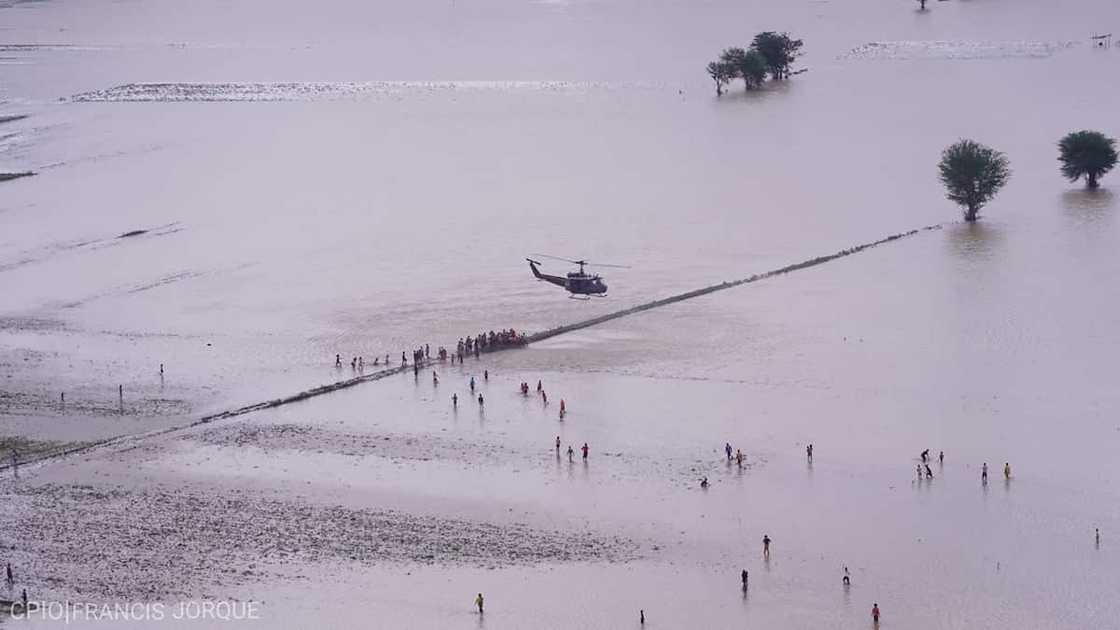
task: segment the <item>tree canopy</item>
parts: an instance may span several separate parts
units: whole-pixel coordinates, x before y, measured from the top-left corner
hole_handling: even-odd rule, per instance
[[[741,48],[733,47],[725,49],[721,54],[720,62],[733,71],[733,78],[741,78],[744,82],[745,89],[749,90],[759,87],[765,79],[767,71],[767,66],[763,57],[755,50],[745,50]]]
[[[788,33],[766,32],[757,33],[752,42],[752,49],[756,51],[764,58],[771,77],[776,80],[781,80],[788,77],[790,67],[800,54],[800,50],[803,44],[802,40],[792,39]]]
[[[716,84],[717,95],[722,95],[723,89],[735,76],[735,68],[723,61],[715,61],[708,64],[706,69],[709,75]]]
[[[799,55],[802,41],[791,39],[787,33],[762,32],[755,36],[749,49],[734,47],[724,49],[718,61],[708,63],[706,70],[715,83],[718,96],[722,95],[724,87],[735,78],[743,78],[745,89],[750,90],[760,87],[768,74],[776,81],[790,77],[790,66]]]
[[[1009,163],[1003,153],[971,140],[963,139],[946,148],[943,152],[939,165],[940,178],[947,191],[947,198],[962,206],[965,221],[973,222],[979,218],[979,210],[994,197],[1010,177]]]
[[[1067,134],[1059,142],[1059,157],[1061,174],[1074,183],[1084,175],[1088,188],[1097,188],[1099,178],[1112,169],[1117,162],[1118,157],[1114,139],[1096,131],[1083,130]]]
[[[763,56],[757,51],[752,49],[746,52],[740,60],[738,65],[739,75],[744,81],[746,89],[755,89],[761,86],[765,79],[767,74],[767,63]]]

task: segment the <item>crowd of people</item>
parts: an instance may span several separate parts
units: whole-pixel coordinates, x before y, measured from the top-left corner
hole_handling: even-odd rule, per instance
[[[461,364],[463,357],[473,354],[476,358],[482,353],[507,348],[527,345],[526,335],[517,333],[514,329],[510,328],[496,332],[492,330],[487,333],[480,333],[474,336],[468,336],[458,340],[455,353],[452,357],[453,364],[456,356]]]
[[[459,339],[455,351],[450,353],[444,346],[437,347],[436,358],[443,363],[449,359],[453,365],[457,359],[461,364],[465,357],[473,354],[477,358],[484,352],[489,352],[508,348],[525,346],[528,342],[526,335],[511,328],[498,331],[485,332]],[[430,344],[425,344],[411,350],[411,361],[414,373],[418,376],[420,367],[432,358]],[[362,374],[367,364],[363,356],[355,355],[350,362],[351,371]],[[383,361],[381,356],[374,357],[371,366],[388,368],[391,364],[391,354],[384,354]],[[401,351],[400,367],[404,367],[409,364],[407,351]],[[340,353],[336,353],[335,366],[338,370],[343,367],[343,359]]]

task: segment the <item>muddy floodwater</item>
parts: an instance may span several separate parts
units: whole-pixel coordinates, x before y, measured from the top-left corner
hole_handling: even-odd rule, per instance
[[[1120,30],[1120,6],[1113,2],[983,1],[811,1],[451,0],[407,2],[0,0],[0,560],[15,572],[0,599],[167,606],[165,619],[77,621],[90,627],[638,628],[642,610],[649,628],[872,628],[871,606],[881,607],[881,628],[1105,629],[1120,626],[1120,389],[1115,385],[1120,344],[1120,173],[1092,192],[1059,176],[1056,140],[1079,128],[1120,136],[1120,47],[1090,37]],[[465,361],[378,374],[418,346],[444,347],[485,330],[538,332],[841,252],[849,255]],[[1004,151],[1014,173],[974,226],[963,223],[936,178],[940,150],[964,136]],[[762,30],[787,31],[805,41],[796,76],[746,94],[737,81],[718,99],[703,66]],[[540,253],[629,266],[603,269],[610,296],[579,301],[532,277],[524,258]],[[171,618],[181,604],[253,604],[257,619]],[[362,383],[285,404],[287,397],[362,375]],[[65,622],[41,616],[0,624],[51,628]],[[917,475],[922,450],[930,449],[932,480]],[[569,266],[546,258],[542,272],[563,275]]]

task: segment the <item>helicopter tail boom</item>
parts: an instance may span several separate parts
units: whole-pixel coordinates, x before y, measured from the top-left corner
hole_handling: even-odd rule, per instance
[[[539,280],[543,280],[563,287],[567,287],[567,279],[560,277],[541,273],[537,267],[540,263],[532,259],[527,258],[531,270],[534,276]]]

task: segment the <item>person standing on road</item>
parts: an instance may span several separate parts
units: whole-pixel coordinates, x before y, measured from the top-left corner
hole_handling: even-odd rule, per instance
[[[477,598],[476,596],[475,603],[479,612],[479,614],[483,614],[484,610],[484,599],[482,593],[478,593]]]

